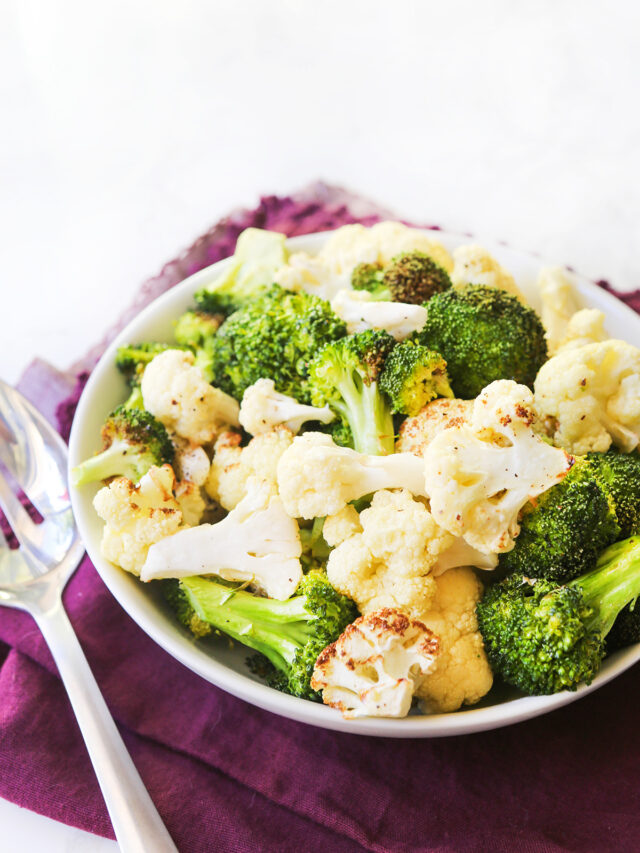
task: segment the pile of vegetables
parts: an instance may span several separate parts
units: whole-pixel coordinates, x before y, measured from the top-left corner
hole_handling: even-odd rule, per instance
[[[424,713],[445,713],[480,701],[497,677],[531,695],[572,689],[595,678],[604,656],[640,639],[640,455],[640,350],[623,341],[607,339],[601,312],[579,308],[564,272],[547,268],[540,273],[541,317],[527,304],[511,275],[480,246],[462,246],[451,255],[428,235],[393,222],[370,227],[351,225],[334,232],[317,255],[287,252],[283,235],[251,228],[243,232],[222,276],[195,294],[193,308],[176,318],[174,340],[135,342],[119,350],[115,363],[128,386],[127,399],[105,420],[102,450],[72,471],[75,486],[102,481],[93,505],[105,523],[102,554],[143,581],[159,585],[176,620],[199,642],[233,641],[249,648],[248,670],[276,689],[337,708],[346,716],[405,716],[416,703]]]

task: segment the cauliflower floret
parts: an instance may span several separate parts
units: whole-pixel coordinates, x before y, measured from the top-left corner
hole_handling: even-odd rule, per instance
[[[620,340],[610,339],[574,348],[563,349],[542,366],[534,383],[536,407],[541,417],[553,419],[555,427],[553,439],[556,444],[573,453],[581,455],[591,451],[605,452],[613,443],[625,452],[630,452],[637,446],[640,439],[640,349]]]
[[[203,524],[177,532],[173,538],[161,541],[150,547],[140,574],[141,580],[147,581],[159,578],[180,578],[189,576],[214,574],[226,580],[248,582],[252,589],[275,599],[284,600],[294,594],[302,576],[300,558],[302,550],[298,526],[284,511],[279,497],[273,494],[268,483],[251,478],[247,485],[247,495],[224,519],[214,524]]]
[[[583,346],[587,344],[603,341],[608,337],[604,329],[605,314],[597,309],[581,309],[571,316],[566,327],[565,334],[556,351]]]
[[[566,334],[567,326],[572,315],[578,310],[578,306],[572,285],[565,271],[560,267],[545,267],[540,270],[537,284],[542,302],[541,319],[546,332],[548,350],[551,355],[555,353]]]
[[[365,716],[404,717],[409,712],[414,692],[432,668],[438,653],[438,640],[424,625],[399,611],[385,608],[358,619],[348,627],[338,639],[324,650],[317,659],[311,682],[312,689],[322,691],[324,703],[342,711],[343,716],[348,719]]]
[[[483,247],[474,244],[461,246],[453,251],[454,266],[451,275],[451,280],[454,286],[463,286],[467,284],[485,285],[498,288],[515,296],[526,305],[526,299],[517,286],[514,279]]]
[[[421,621],[438,637],[440,650],[434,670],[427,675],[418,687],[416,694],[420,699],[421,709],[427,713],[443,713],[457,710],[464,704],[471,705],[480,700],[491,688],[493,679],[477,624],[475,612],[476,605],[482,595],[483,586],[471,568],[462,567],[449,570],[436,579],[436,591],[431,603],[431,609],[421,617]]]
[[[263,481],[268,482],[273,493],[277,493],[277,468],[279,460],[293,440],[293,434],[284,427],[278,427],[270,432],[255,436],[245,448],[240,447],[241,438],[239,434],[230,432],[222,433],[214,447],[214,455],[205,489],[208,495],[215,500],[226,510],[233,509],[247,493],[247,483],[249,478],[254,476]]]
[[[115,478],[95,495],[93,503],[97,514],[106,522],[101,543],[101,552],[104,557],[129,572],[138,575],[145,561],[149,547],[153,544],[173,535],[184,526],[184,517],[178,501],[174,496],[175,478],[171,465],[152,467],[141,479],[137,486],[124,477]]]
[[[309,519],[333,515],[339,512],[349,502],[369,493],[388,488],[406,488],[414,494],[425,494],[423,468],[412,453],[398,453],[385,456],[375,456],[358,453],[354,450],[336,445],[330,436],[320,433],[308,432],[303,435],[296,437],[290,447],[282,454],[277,469],[278,489],[286,509],[292,517]]]
[[[313,420],[328,424],[335,419],[335,415],[328,406],[318,407],[300,404],[292,397],[277,392],[272,379],[260,378],[244,392],[240,408],[239,421],[243,428],[254,436],[272,431],[276,426],[284,426],[293,434],[297,434],[305,422]]]
[[[210,460],[205,450],[200,446],[175,436],[173,440],[175,448],[175,456],[173,466],[179,480],[184,480],[199,486],[203,486],[207,479],[210,467]]]
[[[213,440],[223,427],[238,424],[239,405],[236,400],[208,383],[194,364],[194,354],[183,350],[166,350],[153,358],[144,371],[141,383],[142,394],[145,408],[173,432],[197,445],[205,444]]]
[[[346,323],[348,333],[353,334],[371,329],[386,331],[399,341],[422,328],[426,322],[427,310],[422,306],[398,302],[376,301],[370,292],[344,289],[339,291],[331,301],[331,306],[335,314]]]
[[[439,555],[453,544],[454,538],[436,524],[423,502],[415,500],[406,489],[395,492],[384,490],[375,493],[370,507],[360,513],[361,533],[355,532],[331,551],[327,564],[327,574],[331,583],[338,591],[354,600],[361,612],[367,613],[382,607],[398,607],[412,617],[419,618],[429,607],[429,602],[435,591],[435,584],[430,572]]]
[[[199,486],[192,482],[185,480],[178,483],[173,491],[183,516],[184,523],[188,526],[195,526],[199,524],[204,514],[206,506]]]
[[[328,516],[325,520],[322,531],[323,537],[329,546],[333,547],[341,543],[355,534],[362,532],[359,515],[355,507],[351,505],[348,505],[334,515]]]
[[[474,402],[470,423],[446,429],[431,441],[424,451],[426,487],[430,500],[431,511],[438,524],[457,536],[461,536],[473,547],[488,554],[510,551],[519,532],[518,513],[525,503],[545,491],[564,477],[574,461],[563,451],[550,446],[539,438],[534,431],[533,395],[529,389],[510,380],[498,380],[487,386]]]
[[[409,452],[421,458],[427,445],[443,430],[469,422],[473,405],[473,400],[438,398],[426,404],[417,415],[405,419],[400,428],[399,435],[396,445],[396,452]]]
[[[431,256],[435,262],[450,272],[453,267],[452,259],[446,249],[422,231],[414,229],[397,222],[381,222],[369,228],[359,224],[346,225],[334,232],[317,255],[313,256],[303,252],[295,253],[290,256],[288,265],[279,270],[275,278],[280,285],[290,290],[305,290],[330,301],[340,289],[351,288],[351,275],[354,267],[363,262],[387,264],[394,256],[418,249]]]

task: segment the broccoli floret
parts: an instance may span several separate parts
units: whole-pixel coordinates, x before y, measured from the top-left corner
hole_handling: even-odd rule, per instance
[[[256,665],[271,686],[295,696],[318,700],[320,695],[311,689],[310,682],[316,659],[323,649],[338,638],[343,631],[358,615],[355,605],[351,600],[335,591],[322,571],[312,571],[304,575],[294,596],[285,601],[259,597],[241,589],[231,589],[212,579],[201,577],[186,578],[181,581],[181,586],[198,616],[235,640],[264,655],[271,667],[264,660]]]
[[[522,304],[518,298],[500,289],[482,285],[468,285],[437,294],[429,301],[427,323],[417,334],[418,342],[441,353],[446,361],[450,382],[456,397],[467,399],[475,398],[488,384],[497,379],[510,379],[531,387],[539,369],[547,359],[547,348],[544,328],[537,314],[530,308]]]
[[[195,637],[200,638],[219,632],[215,631],[212,625],[199,617],[189,601],[178,580],[172,579],[159,580],[164,597],[180,624],[191,632]]]
[[[312,390],[312,404],[317,405],[329,405],[349,426],[353,439],[353,445],[358,452],[374,455],[382,455],[394,452],[394,429],[390,403],[379,388],[378,380],[387,357],[397,342],[385,331],[368,330],[341,339],[326,346],[310,365],[310,383]]]
[[[559,585],[549,580],[532,578],[518,573],[488,588],[477,608],[478,622],[491,667],[509,683],[532,695],[555,693],[565,689],[575,690],[581,682],[590,683],[598,672],[605,653],[605,639],[620,611],[640,595],[640,538],[632,537],[614,544],[601,554],[594,569],[565,585]]]
[[[382,264],[378,263],[360,263],[352,270],[351,282],[352,288],[356,290],[364,290],[372,293],[377,300],[382,301],[393,301],[392,295],[389,289],[384,283],[384,268]]]
[[[229,261],[225,272],[210,286],[202,289],[196,293],[194,298],[199,309],[210,314],[220,313],[228,315],[257,298],[273,283],[276,272],[287,263],[288,255],[285,245],[285,235],[256,228],[248,228],[240,234],[233,258]]]
[[[423,304],[429,301],[434,294],[443,292],[451,288],[451,281],[447,272],[426,253],[417,250],[393,257],[386,267],[376,263],[364,263],[356,266],[352,274],[351,284],[354,289],[367,290],[379,301],[394,301],[415,304]]]
[[[589,453],[587,457],[596,472],[597,476],[612,495],[620,528],[620,537],[624,538],[640,533],[640,458],[636,453],[626,454],[614,451],[610,451],[606,453]]]
[[[324,345],[346,335],[346,326],[332,311],[328,302],[306,292],[291,292],[275,285],[263,295],[228,317],[218,330],[211,347],[213,384],[240,401],[245,390],[261,378],[273,379],[277,391],[293,397],[301,403],[311,403],[311,396],[307,381],[310,362]]]
[[[216,334],[225,317],[221,314],[211,314],[204,311],[190,310],[180,316],[177,322],[174,333],[177,342],[181,345],[192,349],[195,355],[194,365],[199,368],[202,374],[207,381],[211,382],[213,378],[211,349]]]
[[[597,471],[591,462],[579,457],[570,471],[561,482],[544,492],[535,502],[526,505],[521,518],[521,529],[512,550],[500,556],[500,572],[515,572],[558,582],[566,582],[590,569],[601,550],[616,541],[621,536],[613,497],[597,476]]]
[[[128,383],[132,388],[140,384],[143,372],[149,362],[158,354],[168,349],[176,348],[175,344],[155,342],[145,342],[135,345],[123,345],[118,348],[115,363],[117,368],[124,376]]]
[[[307,528],[303,527],[300,530],[300,537],[302,548],[302,553],[300,558],[303,570],[306,573],[313,569],[324,569],[331,550],[323,535],[324,518],[320,517],[313,520],[312,526]]]
[[[174,447],[163,424],[142,408],[128,408],[126,403],[110,414],[102,428],[101,434],[104,448],[102,452],[86,460],[72,470],[72,481],[75,487],[114,476],[124,476],[136,483],[154,465],[172,464],[174,456]]]
[[[391,402],[393,412],[411,416],[416,415],[425,404],[437,397],[453,397],[453,393],[449,384],[445,361],[440,354],[412,341],[403,341],[393,349],[386,361],[380,377],[380,387],[388,396]]]

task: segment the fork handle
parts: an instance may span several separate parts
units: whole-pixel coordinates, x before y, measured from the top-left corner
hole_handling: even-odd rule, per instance
[[[161,819],[142,781],[118,731],[63,606],[59,603],[45,610],[35,609],[31,611],[50,649],[67,692],[85,742],[106,804],[120,849],[125,853],[177,853],[177,849]]]

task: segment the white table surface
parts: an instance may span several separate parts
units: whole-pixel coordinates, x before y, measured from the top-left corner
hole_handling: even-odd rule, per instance
[[[639,287],[640,205],[640,54],[637,49],[640,9],[636,3],[556,0],[521,5],[507,0],[449,2],[350,0],[216,0],[117,0],[103,5],[72,0],[5,0],[0,9],[0,276],[6,327],[0,339],[0,375],[13,382],[30,359],[39,354],[62,368],[84,352],[128,302],[136,286],[231,208],[254,204],[261,193],[287,193],[319,178],[362,192],[409,218],[498,237],[626,289]],[[115,844],[66,828],[0,800],[0,853],[34,849],[51,852],[115,850]]]

